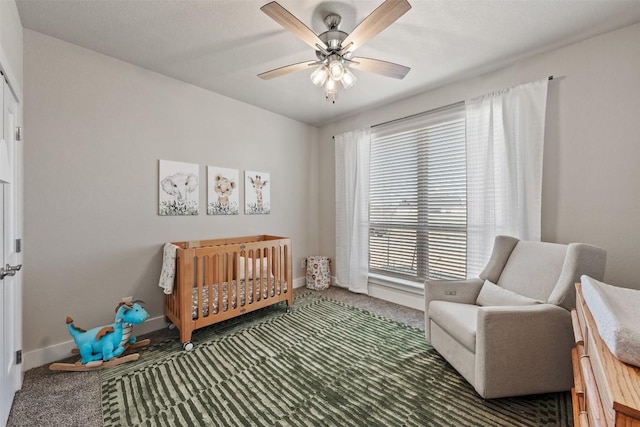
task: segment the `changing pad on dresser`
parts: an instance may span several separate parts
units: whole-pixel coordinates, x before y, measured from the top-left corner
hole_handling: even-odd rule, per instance
[[[581,276],[583,297],[594,319],[599,334],[613,355],[620,360],[629,364],[640,367],[640,309],[640,291],[636,290],[609,285],[587,276]]]

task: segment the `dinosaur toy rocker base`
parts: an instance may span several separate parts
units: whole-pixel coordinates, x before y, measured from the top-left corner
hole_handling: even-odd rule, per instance
[[[125,363],[138,360],[140,356],[139,352],[126,355],[114,358],[106,362],[100,361],[93,361],[86,364],[82,364],[81,361],[74,363],[68,363],[60,362],[52,363],[49,367],[50,370],[65,371],[75,371],[79,372],[96,370],[116,366]]]
[[[77,371],[87,371],[105,368],[136,360],[141,356],[137,353],[122,356],[124,351],[145,346],[151,342],[147,339],[137,342],[136,337],[131,335],[132,325],[143,323],[150,315],[136,302],[122,302],[116,308],[116,317],[114,323],[101,327],[94,328],[88,331],[75,326],[72,318],[68,317],[66,321],[69,331],[77,346],[72,352],[81,356],[81,360],[75,363],[53,363],[48,367],[52,370]]]

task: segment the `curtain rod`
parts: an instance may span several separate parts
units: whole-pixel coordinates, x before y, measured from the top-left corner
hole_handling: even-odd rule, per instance
[[[459,105],[464,104],[465,101],[460,101],[440,107],[426,111],[400,118],[376,124],[371,126],[371,128],[374,128],[402,121],[411,119],[422,116],[422,115],[434,113],[443,110],[459,106]],[[548,78],[549,81],[554,79],[554,75],[550,75]],[[335,135],[331,137],[335,140]]]
[[[425,115],[430,114],[444,110],[456,107],[464,104],[464,101],[459,101],[454,103],[433,109],[414,114],[404,117],[372,125],[371,128],[374,128],[390,124],[419,117]]]

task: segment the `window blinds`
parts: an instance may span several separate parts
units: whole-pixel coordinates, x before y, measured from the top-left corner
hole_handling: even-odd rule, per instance
[[[464,104],[377,127],[372,130],[370,178],[370,203],[369,268],[371,272],[419,281],[429,278],[455,279],[465,277],[466,267],[466,185]]]

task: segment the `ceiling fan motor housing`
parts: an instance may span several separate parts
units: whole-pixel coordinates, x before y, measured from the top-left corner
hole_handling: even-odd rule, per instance
[[[334,53],[340,51],[342,47],[342,43],[347,37],[349,34],[338,29],[341,21],[341,16],[333,13],[325,16],[324,22],[328,29],[329,30],[317,36],[326,44],[328,53]],[[319,60],[324,61],[329,56],[317,49],[316,54]]]

